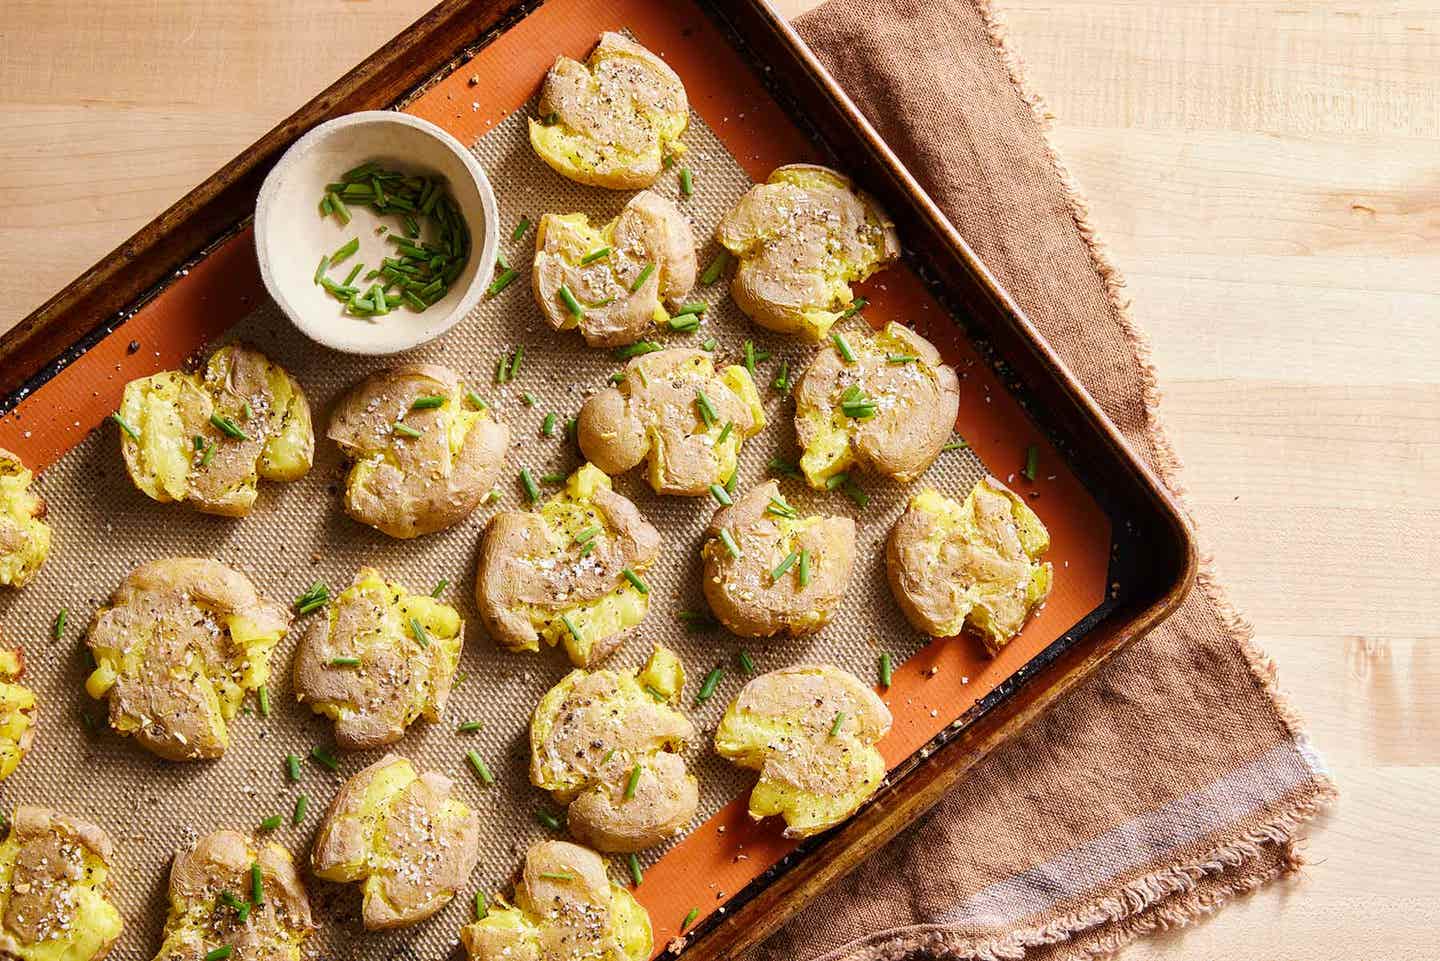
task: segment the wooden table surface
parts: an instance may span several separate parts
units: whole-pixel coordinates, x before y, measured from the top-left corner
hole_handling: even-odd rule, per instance
[[[1130,958],[1330,959],[1436,957],[1440,909],[1440,630],[1431,622],[1440,593],[1440,26],[1440,3],[1412,0],[1342,4],[1307,0],[996,0],[1035,84],[1059,116],[1054,138],[1090,200],[1094,221],[1128,280],[1137,316],[1151,334],[1166,399],[1163,411],[1188,467],[1189,496],[1207,543],[1343,789],[1338,807],[1312,829],[1303,881],[1268,888],[1203,925],[1149,939]],[[429,0],[8,0],[0,32],[0,260],[6,276],[1,332],[423,11]],[[781,0],[786,12],[800,12],[816,0]]]

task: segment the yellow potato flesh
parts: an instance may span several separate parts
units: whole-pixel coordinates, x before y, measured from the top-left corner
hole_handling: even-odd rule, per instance
[[[33,715],[36,705],[35,695],[28,688],[15,682],[20,673],[21,665],[19,655],[14,650],[0,650],[0,781],[9,776],[17,767],[24,754],[21,744],[34,723]]]
[[[653,934],[647,913],[626,889],[612,882],[607,924],[604,931],[598,933],[599,943],[612,945],[620,950],[607,949],[597,954],[576,955],[576,957],[595,957],[605,961],[647,961],[653,950]],[[484,919],[471,923],[470,929],[487,933],[481,940],[495,947],[494,951],[471,956],[477,961],[498,961],[502,958],[541,957],[541,925],[517,907],[506,906],[491,909]],[[576,945],[578,950],[589,947]]]
[[[764,411],[758,390],[747,369],[739,365],[731,365],[719,371],[719,379],[748,407],[752,420],[751,428],[742,430],[732,427],[722,443],[718,440],[725,431],[725,424],[718,421],[702,431],[717,459],[717,467],[713,482],[724,485],[734,474],[738,465],[738,457],[743,441],[760,433],[766,425]],[[665,466],[665,445],[657,428],[651,425],[647,430],[650,452],[648,464],[649,482],[657,490],[663,487],[668,473]],[[679,376],[702,384],[717,375],[708,356],[695,359],[694,370],[687,369]]]
[[[591,644],[586,638],[607,638],[638,625],[648,609],[648,596],[622,577],[613,589],[596,599],[558,608],[530,605],[521,607],[540,637],[549,645],[563,644],[573,663],[588,663]],[[588,462],[568,478],[565,488],[542,507],[540,513],[551,535],[550,553],[558,556],[564,553],[582,530],[594,526],[606,528],[597,538],[613,534],[601,515],[594,507],[592,499],[597,489],[612,489],[611,479]],[[563,621],[569,618],[579,635],[577,640]]]
[[[688,124],[688,115],[653,111],[644,114],[659,135],[655,145],[642,152],[629,151],[613,143],[599,144],[587,137],[574,133],[562,124],[546,125],[533,117],[529,121],[529,135],[532,148],[549,164],[564,175],[583,183],[601,171],[616,168],[659,167],[666,156],[678,158],[687,150],[680,138]]]
[[[0,458],[0,528],[10,527],[19,532],[21,546],[12,553],[0,554],[0,585],[22,586],[29,581],[47,558],[51,542],[51,532],[49,526],[34,517],[40,499],[31,489],[33,473],[17,461]]]
[[[655,691],[672,703],[677,701],[686,681],[683,665],[679,658],[673,651],[661,644],[657,644],[647,661],[635,678],[641,688]]]
[[[189,489],[189,478],[194,450],[178,407],[182,392],[197,387],[197,379],[178,371],[167,371],[129,382],[124,389],[120,413],[123,419],[139,433],[137,468],[132,477],[141,490],[155,500],[166,502],[184,499]],[[208,415],[211,405],[207,398],[203,412]],[[127,435],[121,443],[133,442]]]
[[[59,936],[33,944],[18,944],[14,957],[21,961],[89,961],[104,946],[114,941],[123,926],[119,910],[102,896],[108,881],[108,869],[102,860],[87,848],[80,847],[85,869],[83,875],[69,886],[69,899],[74,909],[69,925],[56,931]],[[0,846],[0,917],[8,913],[14,869],[20,845],[12,837],[8,837]]]

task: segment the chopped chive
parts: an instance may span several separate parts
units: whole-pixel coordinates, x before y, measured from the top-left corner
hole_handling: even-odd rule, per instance
[[[709,490],[713,498],[722,506],[728,507],[732,505],[733,501],[723,486],[717,483],[713,483],[709,486]]]
[[[794,507],[784,500],[782,494],[771,498],[766,508],[766,512],[781,517],[789,519],[793,519],[799,515]]]
[[[630,288],[631,293],[637,292],[643,285],[654,270],[654,263],[647,263],[632,282]]]
[[[564,430],[566,437],[575,436],[578,430],[578,418],[570,418],[565,421]]]
[[[709,399],[703,390],[697,390],[696,395],[696,402],[698,409],[706,427],[712,427],[717,420],[718,416]]]
[[[532,392],[527,391],[522,394],[522,401],[528,406],[536,406],[538,400]]]
[[[310,613],[327,603],[329,599],[328,587],[322,582],[316,581],[301,595],[293,602],[299,613],[303,615]]]
[[[788,392],[791,386],[789,376],[788,361],[781,359],[779,371],[772,382],[772,386],[777,390],[782,392]]]
[[[411,290],[407,289],[401,295],[403,302],[417,311],[422,311],[426,309],[428,305]]]
[[[901,353],[892,353],[887,355],[887,363],[894,365],[903,365],[919,361],[918,355]]]
[[[488,408],[487,403],[473,390],[467,390],[465,398],[476,411],[482,411]]]
[[[699,914],[699,909],[696,907],[692,907],[683,919],[679,929],[682,933],[686,930]]]
[[[707,674],[696,696],[696,702],[702,702],[709,699],[714,694],[719,682],[724,674],[724,668],[717,666]]]
[[[330,260],[331,266],[337,266],[356,253],[359,249],[359,242],[358,237],[354,237],[340,247],[331,255]]]
[[[882,686],[888,688],[892,685],[893,671],[892,657],[890,653],[886,652],[879,655],[879,679]]]
[[[575,535],[574,539],[576,543],[581,544],[588,542],[601,532],[602,528],[598,526],[592,526],[582,530]]]
[[[449,582],[447,578],[441,578],[432,590],[430,596],[437,599],[447,586],[448,586]]]
[[[809,553],[807,549],[803,549],[800,551],[797,569],[797,579],[801,588],[807,587],[810,580],[810,568]]]
[[[339,762],[332,753],[325,749],[317,746],[311,749],[309,756],[312,760],[333,771],[339,771]]]
[[[496,259],[497,265],[502,271],[510,269],[510,265],[502,252],[497,252],[497,257]]]
[[[525,351],[523,343],[516,346],[511,359],[507,379],[513,380],[518,374]]]
[[[727,421],[715,441],[715,447],[723,444],[730,434],[733,428],[733,421]]]
[[[422,648],[430,646],[430,638],[426,630],[417,617],[411,616],[408,620],[412,635]]]
[[[849,478],[847,473],[842,472],[834,475],[826,479],[825,484],[827,489],[832,491],[837,489],[847,482]]]
[[[737,660],[743,672],[747,674],[754,674],[756,667],[749,653],[742,649],[737,653]]]
[[[480,730],[484,722],[477,720],[463,722],[456,727],[456,733],[472,733]]]
[[[207,467],[213,459],[216,449],[214,442],[207,444],[206,448],[201,457],[200,462],[200,467]]]
[[[944,452],[968,449],[969,447],[968,442],[961,440],[949,442],[943,445],[941,449]]]
[[[558,831],[562,828],[563,823],[559,817],[548,810],[542,808],[535,811],[535,817],[538,823],[552,831]]]
[[[231,419],[217,413],[210,416],[209,421],[215,428],[230,438],[244,440],[248,440],[249,436]]]
[[[626,374],[622,371],[616,371],[609,376],[608,381],[613,384],[620,384],[626,381]]]
[[[512,232],[512,242],[518,242],[525,234],[531,223],[528,217],[523,216]]]
[[[335,656],[328,659],[329,666],[338,667],[358,667],[361,663],[360,658],[353,656]]]
[[[643,340],[616,348],[612,353],[618,359],[628,359],[663,349],[662,345],[653,341]]]
[[[542,422],[541,431],[542,435],[546,437],[554,437],[557,420],[557,413],[551,412],[547,414]]]
[[[624,799],[629,800],[634,799],[642,771],[641,766],[637,761],[632,768],[628,777],[624,793]]]
[[[627,862],[629,871],[634,887],[639,887],[643,880],[643,873],[637,855],[633,852],[628,855]]]
[[[622,575],[642,594],[649,594],[649,588],[645,581],[630,567],[626,567],[622,569]]]
[[[602,246],[591,251],[583,256],[580,262],[581,265],[587,265],[597,260],[607,257],[611,254],[611,248],[608,246]]]
[[[714,283],[721,275],[728,265],[730,253],[727,249],[722,248],[716,256],[705,269],[700,278],[700,284],[707,285]]]
[[[717,623],[708,613],[700,611],[680,610],[676,615],[679,620],[686,624],[688,629],[693,631],[708,630],[716,627]]]
[[[204,956],[204,961],[223,961],[231,956],[233,949],[232,945],[222,945],[208,951]]]
[[[562,284],[559,288],[558,292],[561,300],[571,315],[577,319],[583,317],[585,311],[567,285]]]
[[[731,473],[725,482],[724,487],[727,493],[733,496],[738,489],[738,466]]]
[[[296,797],[291,820],[293,825],[298,825],[302,823],[305,817],[308,807],[308,799],[306,795],[301,794]]]
[[[793,551],[789,553],[771,573],[772,581],[778,581],[797,561],[799,557],[798,552]]]
[[[708,308],[708,304],[704,302],[689,302],[681,306],[672,316],[676,318],[691,315],[703,314]]]
[[[247,420],[253,419],[253,410],[250,403],[247,400],[242,407],[242,411],[243,417]]]
[[[56,641],[61,640],[63,637],[68,617],[68,608],[62,607],[56,616],[53,626],[53,636]]]
[[[251,904],[255,907],[261,907],[264,903],[263,880],[263,875],[261,866],[258,861],[251,864],[251,887],[252,891]]]
[[[842,333],[836,332],[831,335],[832,341],[837,351],[847,363],[855,363],[857,359],[848,341]]]
[[[276,814],[265,818],[260,822],[259,827],[261,830],[272,831],[278,829],[284,821],[280,815]]]
[[[337,193],[332,191],[326,193],[326,198],[329,202],[332,211],[339,219],[342,226],[346,226],[350,223],[351,217],[348,208]]]
[[[835,737],[839,732],[842,726],[846,716],[845,712],[837,712],[829,733],[829,737]]]
[[[223,890],[218,893],[217,898],[221,904],[234,910],[238,910],[243,903],[239,899],[235,894],[227,890]]]
[[[1026,459],[1024,467],[1022,469],[1022,474],[1029,480],[1033,482],[1038,474],[1039,450],[1038,445],[1029,445],[1026,450]]]
[[[863,508],[867,507],[870,500],[869,495],[864,492],[862,488],[851,479],[847,478],[846,482],[842,486],[842,492],[854,502],[858,507]]]
[[[205,442],[203,437],[197,434],[192,437],[192,449],[198,452],[203,449]]]
[[[507,268],[493,280],[491,284],[487,287],[486,294],[487,297],[493,297],[506,288],[518,275],[517,271],[512,268]]]
[[[263,684],[258,686],[257,691],[257,703],[260,716],[265,717],[269,717],[271,713],[271,708],[268,685]]]
[[[717,348],[718,344],[717,340],[711,336],[701,343],[701,348],[707,351],[713,352]]]
[[[394,433],[411,438],[418,438],[422,436],[421,431],[401,421],[397,421],[393,426]]]
[[[442,395],[427,395],[416,398],[411,404],[411,410],[418,410],[435,409],[443,406],[447,398]]]
[[[492,786],[495,782],[494,776],[484,761],[475,750],[471,750],[466,753],[466,758],[480,780],[486,786]]]
[[[868,306],[868,300],[863,297],[856,297],[841,315],[841,318],[848,318]]]
[[[538,876],[545,879],[568,881],[574,880],[574,875],[567,872],[541,872]]]
[[[753,341],[748,339],[743,343],[744,365],[747,371],[753,378],[756,373],[756,360],[755,349]]]
[[[320,285],[325,272],[329,264],[329,257],[326,255],[322,255],[315,271],[313,279],[315,285]]]
[[[477,891],[474,897],[474,913],[476,921],[482,920],[488,916],[489,907],[487,898],[483,891]]]
[[[579,630],[568,614],[561,614],[561,621],[572,638],[578,642],[582,640]]]
[[[563,473],[555,472],[549,472],[541,475],[540,482],[549,485],[557,485],[563,483],[567,477]]]
[[[601,766],[607,764],[616,752],[616,748],[611,747],[601,759]]]
[[[803,476],[799,470],[795,465],[776,456],[772,456],[767,463],[767,468],[771,474],[777,474],[794,478],[799,478]]]
[[[298,756],[292,753],[288,753],[285,760],[287,778],[292,782],[298,782],[301,778],[300,762]]]
[[[680,189],[683,196],[687,198],[693,196],[694,188],[693,176],[689,168],[682,168],[679,175],[680,179]]]
[[[363,269],[365,265],[362,263],[357,263],[352,269],[343,283],[347,286],[351,285]]]
[[[733,537],[727,528],[722,528],[719,537],[729,556],[733,559],[739,558],[741,553]]]
[[[693,332],[699,328],[701,321],[697,314],[692,313],[683,315],[679,314],[671,316],[667,323],[668,327],[674,332]]]

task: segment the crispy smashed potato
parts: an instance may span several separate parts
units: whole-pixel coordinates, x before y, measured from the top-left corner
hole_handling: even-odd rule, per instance
[[[1045,603],[1052,585],[1052,564],[1039,561],[1050,545],[1048,530],[1024,501],[992,476],[977,482],[962,504],[929,488],[915,495],[892,529],[887,544],[887,569],[892,591],[904,614],[915,628],[935,637],[951,637],[967,629],[980,636],[992,656],[1019,632],[1029,617]]]
[[[164,941],[154,961],[204,961],[208,957],[227,957],[235,961],[298,961],[307,956],[307,941],[315,928],[308,897],[288,850],[273,842],[260,843],[234,830],[217,830],[196,840],[189,848],[176,853],[168,880],[170,907],[165,926]],[[256,901],[254,871],[260,872],[260,899]]]
[[[653,933],[648,913],[626,889],[608,879],[604,861],[594,851],[568,842],[551,840],[534,843],[527,852],[521,880],[516,886],[512,907],[499,899],[485,917],[462,928],[461,939],[470,961],[646,961],[653,951]]]
[[[831,665],[799,665],[758,676],[745,685],[727,709],[715,734],[715,751],[740,766],[761,772],[749,802],[749,815],[757,821],[776,814],[784,818],[786,837],[809,837],[843,821],[874,793],[886,774],[885,761],[875,746],[888,733],[892,718],[882,699],[852,674]]]
[[[796,390],[796,430],[803,452],[800,465],[810,486],[823,489],[830,478],[863,466],[901,482],[913,481],[934,462],[954,428],[959,405],[959,379],[927,340],[900,324],[891,323],[874,335],[858,328],[843,334],[855,360],[847,361],[833,343],[822,347],[805,371]]]
[[[485,404],[447,367],[425,364],[406,364],[375,373],[354,387],[338,404],[326,432],[353,462],[346,481],[345,508],[352,518],[397,538],[411,538],[445,529],[465,519],[488,493],[499,475],[511,436],[508,426],[494,420]]]
[[[43,808],[21,805],[15,811],[8,834],[0,849],[0,957],[17,961],[91,961],[105,957],[122,929],[121,914],[107,898],[113,855],[111,839],[99,826]]]
[[[512,651],[538,651],[541,639],[551,646],[562,644],[575,667],[589,667],[611,654],[643,619],[648,609],[649,595],[624,574],[627,569],[640,580],[659,554],[660,535],[631,501],[613,490],[610,478],[592,464],[585,464],[568,478],[564,488],[534,512],[501,512],[490,519],[480,550],[474,595],[485,628],[500,644]]]
[[[408,759],[390,753],[346,781],[327,810],[311,853],[312,868],[320,879],[342,882],[363,882],[363,922],[366,929],[381,930],[409,925],[430,917],[444,907],[467,880],[477,860],[479,823],[476,814],[455,796],[452,780],[435,772],[418,773]]]
[[[733,505],[717,510],[707,530],[701,553],[703,561],[703,591],[714,614],[731,632],[744,637],[769,637],[783,632],[795,636],[813,633],[826,624],[848,588],[855,557],[855,524],[850,518],[826,515],[801,516],[784,499],[776,482],[768,481],[745,492]]]
[[[211,559],[171,558],[146,563],[132,572],[93,617],[86,642],[97,664],[84,685],[92,699],[109,698],[109,725],[121,735],[132,735],[147,749],[168,760],[212,759],[221,756],[229,745],[228,724],[246,695],[268,681],[270,655],[289,627],[290,617],[285,607],[261,597],[248,577]]]
[[[578,442],[587,459],[609,474],[625,473],[649,458],[648,481],[657,493],[690,496],[707,495],[712,484],[724,484],[734,474],[742,441],[759,433],[766,426],[763,408],[753,379],[743,366],[733,365],[716,372],[709,352],[674,347],[645,354],[628,361],[623,382],[588,397],[581,409],[577,425]]]
[[[547,74],[538,105],[539,119],[529,120],[529,136],[534,151],[556,172],[579,183],[614,189],[639,189],[652,185],[665,167],[667,158],[679,157],[686,149],[680,138],[689,124],[688,101],[681,80],[665,62],[641,45],[619,33],[605,32],[585,65],[561,55]]]
[[[599,228],[592,227],[586,214],[545,214],[538,224],[532,272],[533,291],[547,322],[556,330],[578,329],[589,346],[612,347],[631,343],[670,318],[666,305],[677,309],[694,284],[697,271],[695,241],[689,222],[673,202],[647,190],[634,195],[617,217]],[[581,312],[577,314],[565,299],[562,288],[573,297]]]
[[[782,333],[802,334],[815,341],[822,340],[854,299],[850,284],[865,279],[897,258],[900,250],[895,225],[871,197],[855,190],[847,177],[827,167],[797,163],[775,169],[766,183],[752,187],[718,225],[717,240],[739,260],[730,290],[737,305],[759,325]]]
[[[127,471],[138,489],[159,502],[187,501],[203,512],[231,516],[247,515],[256,501],[258,480],[291,481],[306,475],[313,461],[314,441],[309,404],[299,385],[286,371],[249,346],[232,345],[215,352],[200,373],[165,371],[127,383],[120,408],[120,440]]]
[[[535,710],[530,726],[530,781],[568,807],[567,824],[573,836],[590,846],[606,853],[641,851],[676,834],[691,820],[698,802],[698,786],[679,753],[695,733],[693,725],[674,707],[684,683],[683,669],[675,653],[658,644],[646,665],[635,672],[574,670],[546,693]]]
[[[33,728],[37,711],[35,695],[31,690],[17,682],[24,670],[24,657],[22,648],[3,648],[3,636],[0,636],[0,782],[11,775],[29,750],[33,739]]]
[[[314,618],[301,639],[294,658],[293,679],[296,698],[334,721],[337,746],[349,750],[363,750],[388,745],[400,739],[409,725],[422,716],[432,721],[439,720],[449,695],[464,638],[464,621],[455,609],[425,594],[413,594],[398,584],[387,582],[377,570],[368,567],[359,569],[353,583]]]
[[[43,498],[32,490],[33,473],[24,466],[17,454],[0,447],[0,586],[23,587],[32,579],[47,558],[51,543],[51,529],[40,519],[45,516],[46,506]]]

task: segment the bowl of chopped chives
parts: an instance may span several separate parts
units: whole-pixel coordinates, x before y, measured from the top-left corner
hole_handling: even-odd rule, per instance
[[[492,187],[474,155],[449,133],[425,120],[389,110],[348,114],[317,126],[293,144],[267,176],[258,197],[253,231],[262,278],[270,295],[298,328],[317,343],[348,353],[383,355],[407,350],[441,336],[469,313],[484,295],[497,258],[498,214]]]

